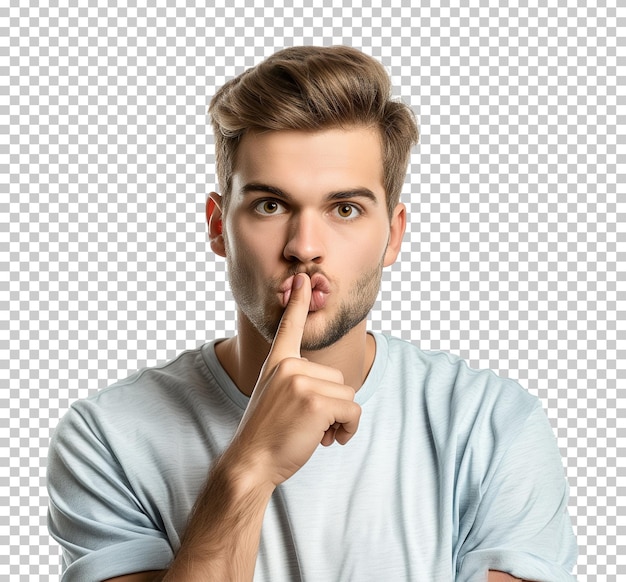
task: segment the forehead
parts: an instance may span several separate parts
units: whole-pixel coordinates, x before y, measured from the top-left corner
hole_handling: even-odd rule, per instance
[[[247,183],[262,183],[282,189],[295,195],[299,193],[322,194],[342,188],[368,188],[384,199],[382,155],[381,139],[377,130],[359,127],[347,129],[328,129],[313,132],[291,131],[250,132],[243,137],[238,149],[233,176],[233,194],[236,195]]]

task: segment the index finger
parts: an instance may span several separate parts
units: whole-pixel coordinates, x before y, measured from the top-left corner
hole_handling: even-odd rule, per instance
[[[294,276],[291,295],[282,317],[268,356],[266,362],[276,364],[285,358],[294,357],[301,357],[300,351],[304,328],[309,310],[311,295],[311,283],[308,275],[301,273]]]

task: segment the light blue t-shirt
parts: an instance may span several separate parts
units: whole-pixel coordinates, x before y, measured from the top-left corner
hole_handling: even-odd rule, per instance
[[[503,570],[523,579],[554,582],[570,580],[577,550],[567,509],[568,489],[556,440],[538,400],[515,383],[487,371],[473,371],[461,360],[442,352],[425,352],[404,341],[376,334],[376,358],[367,379],[355,396],[363,411],[358,432],[346,446],[319,447],[298,473],[277,488],[266,511],[255,575],[255,582],[485,581],[487,569]],[[159,367],[142,371],[72,406],[55,431],[49,456],[50,532],[63,547],[64,581],[90,582],[140,571],[166,569],[178,549],[189,514],[214,459],[229,444],[249,400],[235,386],[216,358],[212,342]]]

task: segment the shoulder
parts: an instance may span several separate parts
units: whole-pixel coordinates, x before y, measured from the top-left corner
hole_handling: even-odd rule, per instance
[[[203,468],[224,445],[236,428],[241,415],[212,373],[211,366],[203,351],[212,344],[206,344],[200,348],[184,352],[164,365],[144,369],[96,393],[91,397],[75,402],[63,416],[53,432],[49,450],[49,479],[53,487],[62,487],[62,483],[99,471],[113,475],[118,473],[122,480],[132,474],[137,483],[149,483],[164,471],[175,475],[180,466],[188,466],[201,473],[197,478],[203,481],[205,477]]]
[[[96,392],[91,396],[74,402],[62,418],[55,432],[55,437],[65,433],[88,432],[98,434],[107,431],[134,430],[138,422],[153,424],[166,417],[176,417],[177,412],[195,407],[198,400],[207,399],[215,390],[211,391],[210,387],[217,384],[204,353],[210,344],[206,344],[195,349],[182,352],[175,358],[161,365],[145,368]]]
[[[538,399],[513,379],[503,377],[487,369],[480,370],[470,367],[466,361],[455,355],[442,351],[426,351],[409,342],[394,337],[384,336],[387,353],[386,380],[400,386],[405,393],[405,398],[411,398],[414,394],[423,408],[436,438],[444,440],[454,435],[454,440],[487,437],[492,439],[509,440],[519,433],[527,420],[541,405]]]
[[[466,406],[474,402],[484,408],[493,405],[498,401],[507,402],[516,407],[525,403],[524,408],[530,411],[538,402],[536,397],[532,395],[515,380],[501,376],[488,369],[475,369],[459,356],[443,351],[424,350],[410,342],[389,336],[383,336],[386,344],[387,358],[387,371],[410,386],[423,386],[425,396],[428,400],[446,402],[446,407],[461,405]]]

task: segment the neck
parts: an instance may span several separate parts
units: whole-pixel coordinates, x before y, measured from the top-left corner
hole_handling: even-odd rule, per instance
[[[270,345],[242,313],[238,311],[238,334],[216,345],[216,354],[221,364],[241,392],[248,396],[251,395],[262,367],[269,353]],[[308,360],[322,365],[334,368],[342,372],[345,384],[359,391],[373,363],[375,355],[375,339],[366,332],[366,320],[364,320],[336,343],[322,350],[302,352],[302,356]]]

